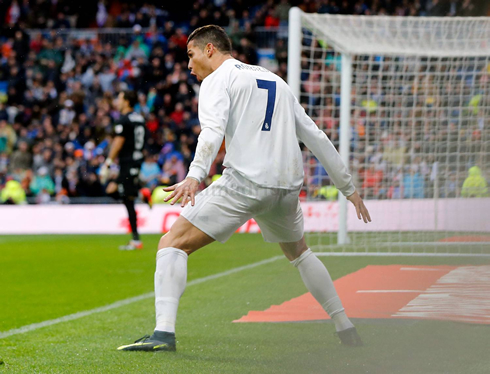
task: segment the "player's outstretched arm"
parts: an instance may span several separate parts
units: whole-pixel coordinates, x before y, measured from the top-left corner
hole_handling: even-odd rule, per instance
[[[339,191],[346,197],[352,195],[355,191],[355,187],[352,182],[352,176],[348,173],[347,168],[336,149],[323,131],[321,131],[311,118],[306,113],[302,106],[295,100],[294,108],[296,129],[297,138],[305,144],[308,148],[318,159]]]
[[[346,197],[348,200],[352,202],[355,207],[357,216],[360,221],[361,219],[366,223],[371,222],[371,218],[369,212],[364,203],[362,198],[360,196],[356,190],[352,195]]]
[[[197,180],[191,177],[188,177],[180,183],[164,188],[164,191],[168,192],[173,191],[172,193],[163,200],[166,202],[171,201],[170,204],[173,205],[181,198],[181,206],[184,207],[190,201],[193,207],[195,203],[195,196],[198,189],[199,183]]]
[[[322,132],[309,116],[305,112],[297,100],[295,103],[295,113],[296,131],[298,139],[302,141],[313,153],[319,160],[336,186],[346,198],[354,204],[358,218],[363,219],[365,223],[371,222],[371,218],[367,209],[362,199],[356,190],[352,180],[352,176],[348,173],[347,168],[336,149],[323,131]]]

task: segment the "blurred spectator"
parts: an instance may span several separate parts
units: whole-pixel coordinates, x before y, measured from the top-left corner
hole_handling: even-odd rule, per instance
[[[174,122],[177,126],[177,127],[181,127],[183,123],[184,117],[184,107],[183,103],[179,102],[175,105],[175,110],[171,113],[170,117]]]
[[[16,24],[19,20],[21,16],[21,8],[20,8],[18,0],[12,0],[12,1],[7,11],[6,17],[5,18],[5,22],[8,24]]]
[[[487,183],[485,179],[482,175],[481,170],[478,166],[472,166],[468,172],[468,176],[465,180],[462,187],[461,196],[466,197],[485,197],[489,196],[489,192]]]
[[[77,193],[82,196],[93,197],[97,197],[104,196],[104,190],[101,184],[98,175],[92,170],[82,175],[77,186]]]
[[[9,159],[6,153],[0,153],[0,175],[2,178],[2,182],[4,182],[4,180],[3,180],[8,170],[9,160]]]
[[[407,167],[408,170],[405,173],[403,180],[403,195],[405,199],[424,198],[424,192],[425,184],[424,180],[419,171],[418,165],[412,165],[411,167]]]
[[[55,199],[58,204],[68,204],[70,203],[70,199],[68,196],[68,192],[67,190],[63,188],[63,189],[59,191],[56,195]]]
[[[15,30],[14,42],[12,46],[12,50],[16,52],[17,59],[19,62],[23,62],[26,60],[29,50],[29,40],[28,36],[24,32],[20,30]]]
[[[53,181],[49,175],[48,176],[48,171],[47,167],[41,167],[37,172],[30,185],[30,189],[33,194],[42,197],[42,201],[45,201],[45,196],[42,195],[48,194],[48,196],[54,194],[54,190],[55,186]]]
[[[66,18],[65,14],[61,12],[59,13],[58,14],[57,19],[54,23],[53,25],[53,29],[68,29],[71,27],[70,23]]]
[[[147,154],[143,163],[140,170],[140,180],[144,183],[145,187],[152,189],[156,187],[159,183],[162,172],[156,161],[154,155]]]
[[[22,204],[26,202],[26,195],[24,190],[22,186],[19,182],[14,180],[9,180],[6,184],[0,194],[0,199],[2,204]]]
[[[323,14],[335,14],[339,12],[339,10],[334,1],[328,0],[321,0],[320,3],[318,10],[318,13]]]
[[[454,198],[459,196],[459,188],[457,179],[456,174],[452,172],[453,173],[450,173],[443,186],[441,196],[443,197],[450,198]]]
[[[281,38],[277,40],[275,51],[275,56],[277,61],[279,65],[283,63],[287,63],[288,55],[288,49],[286,40]]]
[[[4,153],[10,155],[16,142],[17,138],[16,132],[14,130],[7,122],[6,120],[0,120],[0,153]]]
[[[170,185],[177,183],[181,181],[185,178],[186,174],[186,170],[184,167],[183,161],[178,157],[174,154],[169,157],[165,162],[163,168],[163,175],[162,179],[163,183]]]
[[[75,118],[76,114],[76,113],[73,109],[73,105],[74,105],[73,101],[68,99],[64,103],[64,108],[60,110],[59,115],[59,121],[58,119],[59,124],[64,125],[71,125],[74,118]]]
[[[383,172],[380,170],[376,170],[376,165],[372,164],[368,168],[364,173],[364,180],[362,186],[366,198],[377,198],[380,191],[381,185],[383,178]]]
[[[331,185],[329,186],[323,186],[319,188],[316,192],[316,195],[321,198],[330,201],[337,201],[338,197],[338,190],[335,186]]]
[[[276,15],[279,19],[281,24],[285,24],[288,20],[289,11],[291,7],[288,0],[280,0],[280,2],[277,6],[275,10]]]
[[[136,39],[132,42],[131,47],[129,47],[126,53],[125,58],[129,60],[135,60],[139,58],[144,58],[145,62],[149,55],[149,50],[147,46],[141,43],[139,39]]]
[[[444,2],[440,0],[431,0],[431,1],[427,3],[429,4],[427,8],[427,15],[432,16],[441,16],[445,15],[447,8],[447,4]]]
[[[174,35],[170,38],[170,41],[174,43],[177,47],[181,49],[186,50],[187,46],[187,36],[186,36],[181,28],[177,28]]]
[[[100,0],[97,5],[97,9],[96,18],[97,26],[100,28],[105,26],[108,19],[108,14],[105,1],[104,0]]]
[[[388,189],[387,196],[388,199],[402,199],[404,196],[403,189],[400,184],[400,180],[397,178],[393,181],[393,185]]]
[[[391,140],[386,142],[384,146],[384,150],[383,159],[390,163],[394,165],[399,166],[403,165],[405,162],[406,151],[406,147],[401,140]]]
[[[267,15],[265,18],[264,26],[267,28],[269,28],[278,27],[280,23],[280,19],[277,16],[277,14],[275,8],[270,8],[267,13]]]
[[[28,145],[26,141],[19,141],[17,150],[13,152],[10,158],[10,171],[18,173],[19,171],[23,172],[27,170],[31,167],[32,162],[32,158],[30,152],[29,154]]]
[[[480,15],[477,8],[472,0],[463,0],[459,10],[457,11],[457,15],[460,16],[464,17],[475,16]]]
[[[67,179],[66,178],[63,173],[63,169],[59,167],[57,167],[54,172],[54,192],[57,194],[61,193],[63,190],[67,193],[68,188],[69,188]]]

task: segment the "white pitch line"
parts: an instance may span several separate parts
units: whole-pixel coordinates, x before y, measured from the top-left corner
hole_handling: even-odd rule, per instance
[[[449,271],[446,269],[428,268],[417,268],[403,267],[399,270],[406,271]]]
[[[4,332],[0,332],[0,340],[8,337],[33,331],[45,327],[55,325],[60,323],[79,319],[91,315],[111,310],[140,301],[145,299],[154,297],[154,292],[149,292],[138,296],[120,300],[108,305],[88,310],[41,322],[32,324],[9,330]],[[187,287],[195,285],[250,269],[273,262],[284,257],[285,256],[277,256],[254,263],[235,268],[215,274],[193,280],[187,283]]]
[[[355,292],[358,293],[422,293],[426,291],[420,290],[359,290]]]

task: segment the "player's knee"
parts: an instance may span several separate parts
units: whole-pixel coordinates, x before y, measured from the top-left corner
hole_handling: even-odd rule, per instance
[[[291,253],[286,254],[286,257],[291,261],[293,261],[300,257],[308,248],[306,246],[305,248],[301,247],[302,248],[298,248],[293,252],[289,252]]]
[[[303,237],[300,241],[292,243],[280,243],[281,248],[288,259],[289,261],[293,261],[302,255],[308,248],[308,247]]]
[[[165,248],[171,247],[179,249],[185,252],[189,255],[193,252],[186,238],[179,235],[175,235],[171,229],[168,233],[161,237],[160,242],[159,240],[158,250]]]

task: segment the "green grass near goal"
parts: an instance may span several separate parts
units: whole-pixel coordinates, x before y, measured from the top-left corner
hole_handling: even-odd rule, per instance
[[[188,287],[180,304],[177,329],[178,351],[174,353],[157,353],[117,352],[116,347],[130,342],[151,331],[154,326],[153,298],[149,298],[108,311],[9,337],[0,340],[0,373],[323,373],[490,373],[490,358],[487,354],[489,327],[452,322],[363,320],[356,323],[365,343],[364,347],[357,349],[343,348],[333,336],[334,326],[327,322],[235,324],[231,322],[252,310],[261,310],[306,293],[298,273],[284,258],[273,262]],[[127,240],[127,236],[5,236],[0,238],[0,282],[1,288],[0,331],[6,331],[23,326],[106,305],[116,301],[152,291],[156,248],[159,235],[143,236],[145,250],[127,253],[116,248]],[[263,243],[260,235],[235,235],[226,245],[214,244],[192,255],[189,260],[189,281],[276,256],[281,254],[275,245]],[[446,264],[490,264],[490,259],[475,258],[345,257],[322,258],[334,279],[371,264],[441,265]]]

